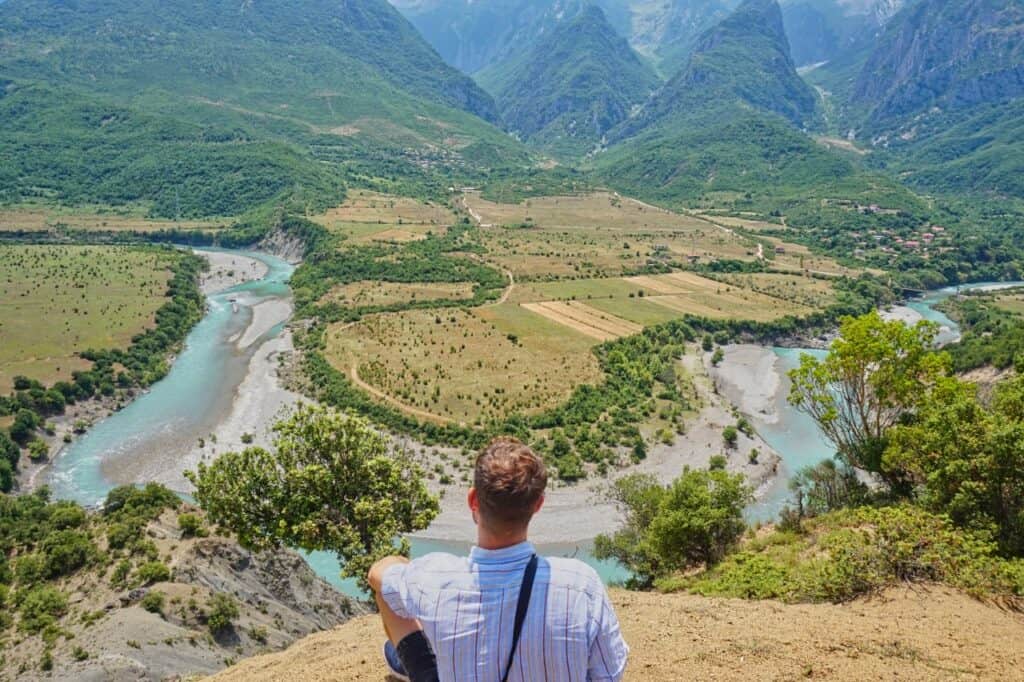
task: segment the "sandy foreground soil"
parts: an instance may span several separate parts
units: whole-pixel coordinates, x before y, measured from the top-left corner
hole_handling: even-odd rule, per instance
[[[626,467],[611,474],[610,479],[634,473],[652,474],[663,483],[670,483],[687,467],[704,469],[713,455],[727,454],[727,470],[745,474],[752,488],[763,489],[776,473],[779,457],[756,433],[752,438],[741,434],[735,449],[725,450],[721,430],[737,421],[729,402],[715,390],[706,368],[708,354],[696,355],[692,349],[682,360],[683,367],[693,378],[703,405],[698,414],[686,420],[686,434],[678,435],[672,446],[661,443],[651,446],[646,459],[636,465]],[[571,544],[589,541],[600,534],[613,531],[621,525],[621,516],[615,506],[607,501],[605,494],[610,480],[594,475],[574,485],[553,486],[547,493],[544,507],[531,524],[531,540],[539,544]],[[446,486],[441,503],[441,512],[429,528],[415,535],[426,539],[470,543],[476,536],[475,526],[467,510],[465,496],[468,484]],[[757,463],[751,463],[747,457],[752,448],[757,448],[760,453]]]
[[[879,596],[843,604],[786,605],[778,602],[707,598],[683,594],[637,593],[614,589],[610,593],[631,652],[625,680],[724,680],[1024,680],[1024,615],[984,604],[944,587],[895,588]],[[337,628],[302,639],[283,652],[248,659],[211,678],[219,682],[275,682],[382,681],[387,679],[379,657],[384,635],[376,616],[359,617]]]

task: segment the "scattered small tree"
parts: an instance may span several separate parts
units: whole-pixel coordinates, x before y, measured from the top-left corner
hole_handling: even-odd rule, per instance
[[[632,586],[649,587],[657,577],[699,565],[715,564],[737,542],[746,526],[741,515],[752,495],[742,476],[720,471],[685,470],[670,486],[661,486],[653,476],[638,474],[623,477],[612,484],[609,495],[625,514],[624,526],[612,535],[602,535],[595,539],[595,556],[601,559],[615,558],[633,571]]]
[[[301,405],[293,415],[275,425],[275,453],[254,446],[241,452],[224,454],[209,465],[201,463],[196,471],[186,474],[196,487],[196,498],[207,513],[209,520],[234,532],[242,545],[256,550],[285,545],[310,550],[335,551],[342,564],[342,576],[355,578],[365,587],[365,574],[375,560],[391,553],[409,554],[409,543],[400,535],[425,528],[438,512],[438,502],[425,488],[420,470],[403,454],[389,454],[383,437],[369,427],[366,421],[317,406]]]
[[[723,439],[727,447],[732,448],[736,447],[738,440],[738,431],[736,427],[732,425],[724,427],[722,434]]]
[[[183,513],[178,515],[177,521],[179,527],[182,532],[183,537],[203,537],[208,534],[202,520],[198,515],[191,513]]]
[[[230,595],[223,593],[214,593],[207,604],[207,625],[211,633],[215,636],[231,628],[234,620],[239,616],[239,609],[236,601]]]

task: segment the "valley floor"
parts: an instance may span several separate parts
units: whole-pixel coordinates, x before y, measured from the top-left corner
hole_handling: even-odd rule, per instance
[[[631,654],[626,680],[784,680],[807,679],[856,680],[1024,680],[1024,615],[978,601],[944,587],[895,588],[875,597],[844,604],[789,605],[771,601],[751,601],[709,598],[683,594],[642,593],[613,590],[612,595]],[[384,635],[376,616],[364,616],[328,632],[308,636],[283,652],[249,659],[211,678],[217,682],[241,682],[386,680],[379,654]]]

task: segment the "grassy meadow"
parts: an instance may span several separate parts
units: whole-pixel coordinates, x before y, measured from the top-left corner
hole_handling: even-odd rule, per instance
[[[354,368],[360,380],[392,398],[406,408],[465,423],[476,423],[517,411],[534,412],[564,401],[576,384],[600,379],[597,361],[590,351],[593,340],[510,303],[473,309],[451,308],[368,315],[355,324],[337,324],[327,332],[328,360],[348,377]]]
[[[457,216],[451,209],[439,204],[366,190],[351,191],[343,204],[310,218],[333,234],[342,235],[349,241],[356,243],[385,242],[403,243],[425,239],[428,233],[443,234],[448,226],[456,222]]]
[[[82,350],[129,346],[133,336],[153,325],[155,312],[164,303],[171,256],[127,247],[24,245],[0,245],[0,392],[5,393],[11,389],[14,376],[25,375],[47,384],[70,378],[72,371],[88,368],[89,363],[75,355]]]
[[[0,232],[47,232],[60,229],[102,232],[150,232],[162,230],[215,230],[223,228],[229,220],[186,220],[178,221],[146,217],[142,210],[136,211],[98,206],[85,206],[72,209],[38,204],[24,204],[0,208]]]

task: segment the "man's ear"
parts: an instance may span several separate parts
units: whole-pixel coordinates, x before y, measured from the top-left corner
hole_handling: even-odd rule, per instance
[[[467,503],[470,510],[477,513],[479,506],[479,502],[477,494],[475,488],[471,487],[468,492],[467,497]]]
[[[542,494],[537,501],[533,510],[533,515],[540,511],[543,505],[546,497]]]

